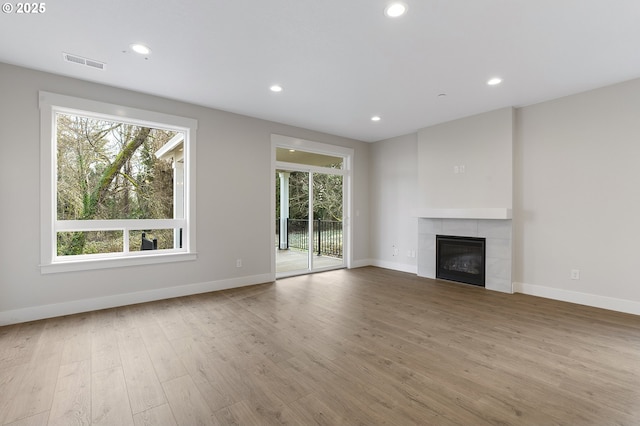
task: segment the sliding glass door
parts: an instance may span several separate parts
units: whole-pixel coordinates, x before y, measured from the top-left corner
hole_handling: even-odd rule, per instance
[[[345,216],[344,201],[345,186],[344,181],[343,158],[310,152],[281,148],[276,148],[275,189],[275,202],[276,232],[275,238],[276,256],[276,275],[280,277],[345,267],[344,251],[345,242],[343,225]]]
[[[343,176],[339,175],[319,173],[311,173],[313,214],[312,228],[313,244],[312,270],[344,266],[343,245]]]
[[[301,171],[281,170],[276,170],[276,245],[277,249],[276,256],[276,273],[297,273],[311,269],[311,260],[309,254],[309,199],[308,195],[309,181],[309,173]]]

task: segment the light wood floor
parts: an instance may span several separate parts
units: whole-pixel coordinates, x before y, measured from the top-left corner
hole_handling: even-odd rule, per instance
[[[0,424],[23,425],[146,425],[271,424],[454,425],[640,425],[640,317],[521,295],[507,295],[469,286],[434,281],[373,267],[289,278],[270,284],[15,325],[0,328]]]

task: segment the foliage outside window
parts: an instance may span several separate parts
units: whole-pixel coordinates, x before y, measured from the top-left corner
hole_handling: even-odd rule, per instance
[[[189,154],[193,149],[195,121],[191,120],[41,92],[41,105],[43,128],[43,149],[51,154],[48,162],[51,171],[49,184],[43,179],[43,187],[51,189],[50,198],[43,197],[43,224],[52,224],[43,228],[43,265],[93,260],[118,259],[193,252],[194,244],[190,218],[189,175]],[[149,120],[149,117],[167,119],[169,122]],[[70,107],[68,103],[88,107],[84,109]],[[177,121],[191,126],[174,125],[170,121]],[[107,113],[115,110],[119,116]]]
[[[313,215],[314,219],[342,222],[343,218],[343,176],[323,173],[313,173],[313,180],[314,208]],[[291,219],[308,219],[309,215],[309,174],[306,172],[295,172],[290,172],[289,181],[289,206],[288,217]],[[280,219],[280,181],[276,175],[276,217]]]

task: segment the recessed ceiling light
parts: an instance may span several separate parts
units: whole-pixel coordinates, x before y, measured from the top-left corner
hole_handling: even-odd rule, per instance
[[[282,86],[276,84],[271,86],[270,89],[273,92],[281,92],[283,90]]]
[[[376,122],[381,120],[381,117],[379,116],[373,116],[372,118],[371,116],[371,121],[372,121]]]
[[[142,55],[147,55],[151,53],[151,49],[148,47],[142,44],[133,44],[129,47],[135,52]]]
[[[407,6],[405,3],[399,2],[393,2],[395,3],[391,3],[386,7],[384,12],[386,16],[393,18],[399,17],[405,14],[407,10]]]
[[[500,84],[502,81],[502,79],[497,77],[494,77],[487,81],[487,84],[491,86],[494,86]]]
[[[293,152],[292,153],[297,151],[294,149],[289,149],[289,152]]]

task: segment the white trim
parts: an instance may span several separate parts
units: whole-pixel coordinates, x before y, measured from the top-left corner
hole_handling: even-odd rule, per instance
[[[74,114],[79,113],[85,116],[89,113],[92,117],[109,119],[111,120],[115,117],[126,123],[141,125],[163,129],[167,129],[167,125],[171,125],[170,129],[180,128],[185,131],[192,130],[196,130],[198,126],[197,120],[153,111],[145,110],[107,103],[53,93],[44,91],[39,91],[39,106],[41,110],[47,108],[55,107],[57,111],[73,113]]]
[[[276,161],[275,164],[276,168],[281,169],[293,171],[310,172],[322,174],[327,174],[345,176],[349,173],[346,169],[337,169],[326,167],[310,165],[305,165],[301,163],[293,163],[280,161]],[[304,149],[300,149],[301,152]]]
[[[271,134],[271,175],[270,179],[272,191],[271,202],[271,235],[275,235],[275,171],[280,168],[287,170],[338,175],[343,176],[343,267],[352,268],[353,243],[351,220],[352,204],[352,185],[354,149],[340,146],[311,141],[277,134]],[[294,148],[298,150],[343,158],[343,169],[338,169],[295,163],[281,162],[276,160],[276,148]],[[272,243],[271,248],[271,270],[275,275],[275,268],[276,258]],[[301,273],[319,272],[322,270],[308,270]],[[285,277],[281,273],[277,277]],[[296,275],[300,271],[295,271]]]
[[[66,259],[61,256],[56,259],[63,259],[50,264],[40,265],[41,274],[47,274],[65,272],[71,272],[133,266],[189,261],[193,261],[197,259],[197,253],[177,253],[171,250],[155,250],[151,251],[136,252],[137,255],[117,253],[118,257],[107,253],[100,257],[81,258],[83,256],[76,256],[71,259]]]
[[[343,255],[345,258],[345,265],[347,268],[351,268],[353,263],[354,249],[353,228],[352,223],[353,217],[353,198],[354,160],[354,149],[345,149],[348,153],[344,158],[343,169],[349,172],[343,177],[343,213],[344,217],[343,221]],[[344,250],[345,245],[347,250]]]
[[[303,151],[332,156],[338,156],[345,157],[353,154],[354,150],[352,148],[344,147],[297,138],[275,134],[271,134],[272,146],[275,146],[285,148],[299,148]]]
[[[275,216],[276,208],[276,196],[275,192],[276,188],[275,166],[276,158],[276,152],[272,139],[271,144],[271,148],[270,152],[271,156],[270,179],[270,212],[271,224],[270,234],[274,239],[276,234]],[[275,280],[276,272],[276,256],[274,247],[271,243],[276,242],[270,239],[270,245],[269,249],[270,255],[270,272]]]
[[[125,229],[132,230],[157,229],[162,229],[185,228],[187,223],[185,219],[138,219],[134,220],[73,220],[55,221],[55,232],[83,231],[112,230],[121,230]]]
[[[353,260],[348,268],[351,269],[365,267],[369,266],[373,266],[374,262],[374,260],[370,259],[361,259],[357,260]]]
[[[421,218],[435,218],[458,219],[512,219],[512,208],[422,208],[414,210],[413,216]]]
[[[123,294],[119,294],[96,298],[78,300],[54,304],[44,305],[7,311],[0,311],[0,326],[61,316],[147,302],[216,291],[246,286],[273,282],[275,278],[270,274],[251,276],[170,287]]]
[[[544,286],[515,282],[513,284],[513,291],[519,293],[546,298],[600,308],[631,314],[640,315],[640,302],[597,295],[566,290]]]
[[[313,253],[315,245],[314,223],[315,219],[314,214],[314,192],[313,188],[314,180],[314,172],[308,172],[308,223],[307,227],[308,243],[307,255],[308,261],[308,266],[309,270],[313,270],[314,266],[313,261],[314,253]],[[344,257],[341,262],[344,266]]]
[[[391,262],[382,260],[375,259],[371,259],[369,265],[386,269],[415,274],[417,274],[417,265],[404,264],[395,262]]]
[[[58,94],[40,91],[39,97],[41,136],[40,176],[41,230],[40,268],[42,273],[62,272],[134,265],[162,263],[169,261],[195,260],[196,256],[196,212],[195,208],[196,184],[196,131],[199,123],[194,119]],[[184,148],[185,165],[184,218],[165,220],[95,221],[59,221],[55,219],[56,204],[55,171],[56,147],[53,139],[55,132],[55,116],[56,112],[62,112],[117,121],[156,128],[173,130],[183,133],[179,136],[186,142]],[[72,258],[56,256],[56,232],[83,230],[170,229],[181,228],[186,230],[183,235],[183,248],[169,251],[152,253],[128,252],[128,238],[123,238],[124,252],[100,256],[89,255],[85,257],[76,256]],[[138,258],[135,262],[132,257]],[[177,141],[175,136],[172,141]]]

